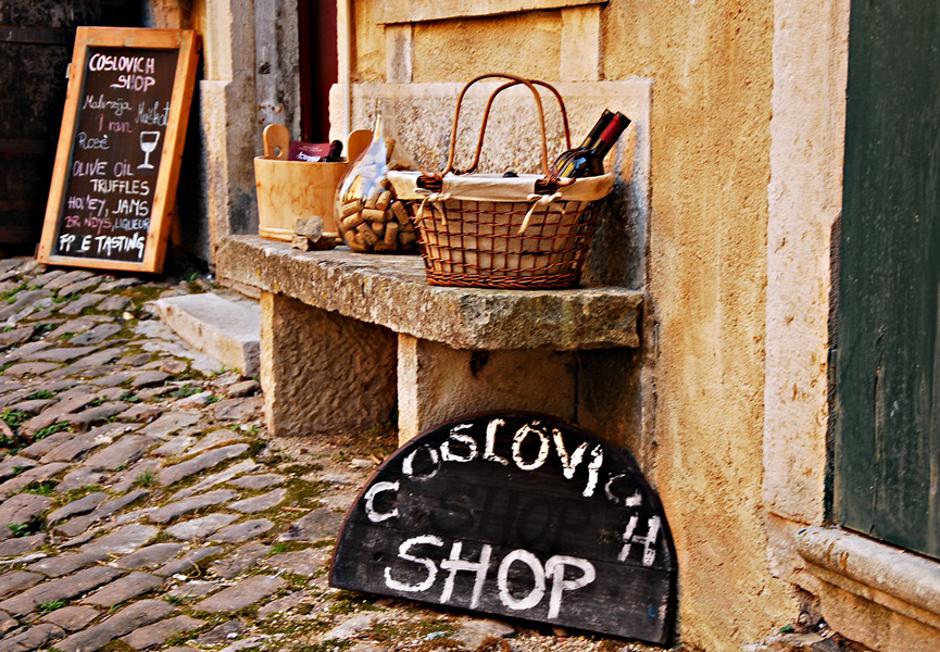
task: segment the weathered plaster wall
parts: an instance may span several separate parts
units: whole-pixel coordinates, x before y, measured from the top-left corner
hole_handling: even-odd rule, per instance
[[[251,232],[257,225],[253,173],[251,160],[256,151],[255,44],[255,32],[253,3],[230,0],[206,0],[205,63],[205,78],[199,83],[200,101],[200,126],[205,144],[203,164],[205,172],[203,187],[206,204],[206,215],[212,248],[228,234]],[[213,252],[211,247],[206,253],[211,258]]]
[[[772,71],[773,14],[771,3],[729,0],[705,3],[612,3],[606,11],[604,69],[608,78],[640,74],[654,78],[649,276],[650,307],[658,336],[655,346],[656,444],[655,481],[664,500],[679,552],[681,633],[683,638],[708,650],[731,650],[740,643],[759,639],[796,614],[788,586],[770,577],[762,515],[762,457],[764,317]]]
[[[415,25],[414,31],[414,81],[467,80],[476,75],[491,72],[508,72],[546,80],[558,79],[561,44],[561,24],[560,13],[556,11],[545,11],[495,17],[468,19],[457,22],[448,21]]]
[[[297,4],[296,0],[254,0],[255,12],[255,80],[257,111],[257,137],[254,142],[260,147],[261,130],[269,123],[285,124],[295,138],[300,136],[300,82],[299,78],[300,56]]]
[[[386,40],[383,27],[377,24],[377,13],[379,0],[358,0],[353,2],[352,12],[353,16],[351,69],[353,82],[385,81],[386,67],[386,54],[385,50]]]
[[[645,443],[641,462],[662,495],[678,547],[680,566],[680,634],[685,641],[710,651],[737,650],[743,642],[758,640],[797,615],[796,603],[787,584],[771,576],[762,499],[765,293],[772,79],[773,3],[742,0],[678,3],[613,0],[600,9],[601,57],[598,73],[608,80],[642,77],[653,80],[651,127],[652,157],[647,287],[649,291],[647,335],[655,385],[643,390],[656,397],[644,403],[655,441]],[[462,81],[481,70],[506,70],[551,80],[561,77],[561,45],[574,43],[579,21],[568,20],[565,43],[561,43],[564,10],[509,16],[420,23],[413,26],[413,81]],[[384,40],[380,27],[361,24],[375,14],[372,0],[356,0],[356,80],[384,80]],[[515,46],[517,35],[535,39]]]
[[[193,27],[193,13],[195,2],[204,2],[204,0],[150,0],[143,4],[143,13],[144,25],[150,27],[181,29],[188,29]]]

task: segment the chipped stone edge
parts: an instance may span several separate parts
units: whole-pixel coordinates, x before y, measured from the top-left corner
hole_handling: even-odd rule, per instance
[[[799,530],[796,536],[797,551],[808,564],[807,570],[824,582],[940,630],[940,565],[928,559],[838,528],[811,526]]]

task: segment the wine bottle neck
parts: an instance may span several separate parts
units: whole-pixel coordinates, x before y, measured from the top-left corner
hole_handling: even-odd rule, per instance
[[[596,146],[599,138],[603,132],[615,115],[612,111],[605,109],[601,116],[592,128],[584,140],[578,147],[580,149],[590,149]]]
[[[599,137],[597,144],[592,148],[592,152],[597,156],[603,157],[608,153],[623,132],[630,123],[629,119],[619,113],[614,115]]]

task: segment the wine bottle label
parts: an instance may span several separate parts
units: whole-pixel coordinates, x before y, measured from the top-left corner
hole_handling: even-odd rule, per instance
[[[312,143],[300,141],[291,141],[288,156],[288,160],[293,161],[300,161],[315,162],[320,160],[320,158],[328,156],[330,152],[330,143]]]

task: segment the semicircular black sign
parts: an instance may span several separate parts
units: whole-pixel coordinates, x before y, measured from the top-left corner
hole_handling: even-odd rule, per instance
[[[586,431],[549,416],[523,413],[477,415],[437,426],[401,447],[374,473],[347,514],[334,555],[330,579],[333,586],[662,643],[670,641],[675,600],[676,561],[672,540],[661,504],[630,454],[608,445]]]

